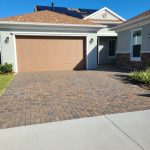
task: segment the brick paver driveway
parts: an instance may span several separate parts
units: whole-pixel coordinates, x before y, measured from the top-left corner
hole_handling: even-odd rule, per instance
[[[128,84],[123,82],[119,80],[116,74],[123,74],[119,73],[110,71],[80,71],[76,72],[72,71],[60,71],[58,72],[51,72],[29,73],[21,73],[17,74],[5,92],[0,98],[0,128],[4,128],[41,123],[63,120],[72,119],[83,117],[87,117],[106,114],[139,110],[150,109],[150,99],[149,95],[147,91],[135,85]]]

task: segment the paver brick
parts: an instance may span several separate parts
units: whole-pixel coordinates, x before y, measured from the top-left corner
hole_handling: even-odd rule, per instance
[[[108,114],[132,111],[137,111],[141,110],[150,109],[150,99],[147,91],[135,85],[129,84],[122,81],[115,75],[121,75],[125,73],[122,73],[112,69],[111,71],[108,70],[104,71],[100,70],[92,71],[59,71],[47,72],[25,73],[18,73],[0,98],[0,128],[7,128],[26,125],[43,123],[57,121],[80,118],[85,117],[89,117]]]

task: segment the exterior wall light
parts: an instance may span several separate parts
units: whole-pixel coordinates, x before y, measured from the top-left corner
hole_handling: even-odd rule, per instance
[[[5,43],[9,43],[9,37],[6,37],[5,42]]]
[[[90,42],[91,45],[94,41],[94,39],[92,37],[89,42]]]

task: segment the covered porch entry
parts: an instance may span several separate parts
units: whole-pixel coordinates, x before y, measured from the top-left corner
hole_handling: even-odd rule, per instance
[[[99,33],[98,36],[98,52],[97,57],[98,55],[97,62],[98,60],[98,65],[107,64],[115,64],[116,62],[116,58],[117,42],[117,33],[111,32],[113,33]]]

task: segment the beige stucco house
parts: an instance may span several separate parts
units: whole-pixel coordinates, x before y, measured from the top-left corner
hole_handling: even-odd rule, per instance
[[[113,27],[125,21],[124,19],[106,7],[102,9],[93,11],[88,9],[79,11],[82,13],[82,18],[59,12],[56,11],[56,7],[49,7],[53,10],[41,9],[39,11],[37,5],[33,13],[16,16],[0,19],[0,45],[1,63],[12,63],[14,67],[14,71],[17,72],[41,71],[62,70],[72,70],[93,69],[97,68],[97,64],[102,64],[115,63],[116,52],[117,36],[117,32],[109,30]],[[75,11],[80,12],[74,9],[73,11],[75,15]],[[67,9],[70,11],[71,9]]]

